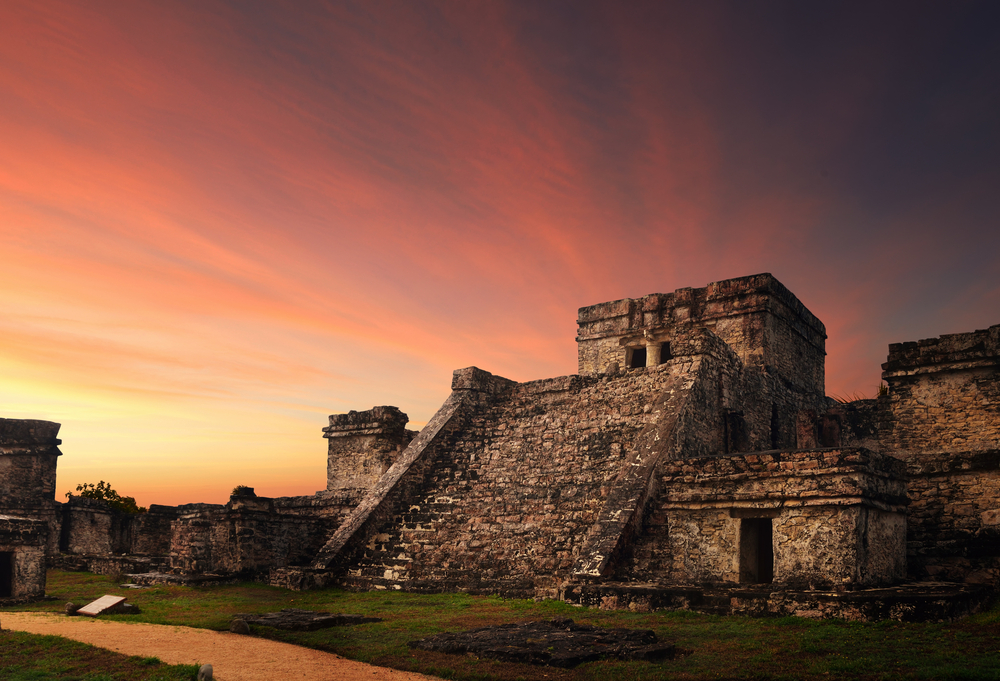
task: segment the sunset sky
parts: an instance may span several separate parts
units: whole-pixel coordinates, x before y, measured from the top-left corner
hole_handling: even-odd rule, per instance
[[[827,393],[874,395],[888,344],[1000,324],[1000,2],[590,2],[558,0],[417,2],[3,0],[0,17],[0,417],[48,419],[62,424],[57,499],[81,482],[104,480],[141,503],[225,502],[233,485],[244,484],[267,496],[310,494],[325,487],[325,427],[328,414],[395,404],[420,428],[448,395],[452,370],[472,365],[522,382],[576,372],[576,313],[580,306],[771,271],[827,325]]]

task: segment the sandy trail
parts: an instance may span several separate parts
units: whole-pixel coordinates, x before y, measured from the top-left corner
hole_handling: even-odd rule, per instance
[[[0,615],[0,626],[5,629],[61,636],[125,654],[147,657],[154,656],[169,664],[213,664],[214,678],[223,681],[273,681],[278,678],[299,681],[345,681],[359,679],[378,681],[436,681],[435,677],[374,666],[346,659],[336,655],[284,643],[230,633],[176,626],[103,621],[86,617],[70,617],[56,614],[11,612]]]

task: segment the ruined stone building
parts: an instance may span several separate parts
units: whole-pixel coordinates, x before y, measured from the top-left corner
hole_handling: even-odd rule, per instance
[[[451,395],[419,434],[405,429],[408,417],[393,406],[330,416],[327,489],[311,497],[233,497],[227,505],[152,506],[143,516],[123,517],[78,497],[57,505],[49,493],[57,452],[52,441],[37,442],[36,463],[4,467],[17,454],[0,439],[0,476],[35,474],[34,497],[4,497],[0,510],[44,521],[51,562],[103,571],[250,576],[295,589],[335,584],[351,588],[473,592],[549,598],[605,607],[684,607],[721,612],[764,612],[871,617],[946,617],[967,612],[983,599],[975,583],[995,588],[1000,577],[1000,327],[891,346],[882,374],[889,389],[877,398],[843,404],[824,395],[825,328],[781,282],[766,274],[581,308],[578,321],[579,374],[519,384],[473,367],[455,371]],[[896,598],[912,582],[923,582],[923,616],[912,613],[915,590]]]

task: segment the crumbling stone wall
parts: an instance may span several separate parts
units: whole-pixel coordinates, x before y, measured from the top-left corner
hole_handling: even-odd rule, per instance
[[[907,462],[912,500],[909,527],[909,556],[912,575],[1000,584],[1000,453],[1000,324],[984,330],[890,345],[888,360],[883,366],[883,378],[889,387],[879,433],[883,450]]]
[[[128,516],[131,526],[129,534],[130,538],[130,554],[141,556],[164,556],[169,555],[172,535],[172,523],[178,516],[178,508],[156,504],[151,504],[146,513]]]
[[[41,599],[45,596],[46,574],[46,553],[48,524],[41,520],[0,515],[0,603],[4,605]]]
[[[943,452],[1000,448],[1000,324],[981,331],[950,335],[914,342],[890,345],[888,360],[883,366],[883,378],[888,384],[889,415],[883,420],[880,438],[886,450],[908,461],[938,459]]]
[[[226,506],[201,504],[178,508],[178,518],[172,522],[170,550],[171,568],[182,573],[250,574],[309,561],[317,554],[326,536],[326,525],[321,518],[276,513],[274,499],[254,496],[233,496]]]
[[[87,554],[91,555],[132,553],[132,516],[112,509],[104,501],[75,496],[69,497],[66,503],[62,504],[62,521],[60,551],[70,554]]]
[[[951,452],[935,461],[910,462],[908,466],[910,494],[908,550],[911,575],[915,578],[994,584],[1000,584],[1000,449],[965,452]]]

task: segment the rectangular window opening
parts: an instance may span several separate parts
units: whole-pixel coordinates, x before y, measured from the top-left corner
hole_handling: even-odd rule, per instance
[[[773,582],[773,567],[774,563],[773,546],[773,531],[771,518],[746,518],[741,521],[740,534],[740,583],[755,584],[764,584]]]

